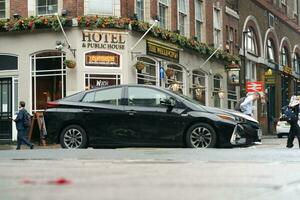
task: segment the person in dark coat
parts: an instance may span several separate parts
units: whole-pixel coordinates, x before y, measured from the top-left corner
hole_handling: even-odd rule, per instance
[[[299,146],[300,148],[300,137],[298,121],[299,111],[299,105],[300,101],[298,100],[296,96],[292,96],[290,102],[289,107],[291,107],[297,117],[296,118],[296,119],[289,121],[290,125],[290,130],[288,134],[287,145],[286,147],[288,148],[292,148],[293,146],[293,142],[295,137],[299,138],[298,139]]]
[[[26,144],[31,149],[35,148],[34,147],[34,145],[29,142],[26,138],[27,130],[28,132],[28,127],[24,125],[26,115],[28,114],[25,108],[25,103],[24,101],[20,101],[19,108],[20,108],[17,116],[14,120],[16,123],[16,127],[18,132],[17,139],[17,150],[20,150],[21,148],[22,143]]]

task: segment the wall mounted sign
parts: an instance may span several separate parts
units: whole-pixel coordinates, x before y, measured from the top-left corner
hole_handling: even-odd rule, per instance
[[[117,54],[111,52],[103,51],[94,51],[85,54],[85,65],[95,67],[95,66],[106,67],[119,67],[120,65],[120,56]]]
[[[235,63],[231,63],[225,66],[227,70],[236,69],[240,69],[240,65]]]
[[[121,50],[125,50],[125,42],[126,44],[125,37],[126,37],[124,33],[113,32],[113,33],[106,32],[94,31],[83,30],[82,33],[82,47],[85,48],[102,49]]]
[[[289,75],[292,75],[292,68],[289,66],[283,66],[283,72]]]
[[[239,84],[240,82],[240,70],[229,70],[227,71],[228,77],[228,83],[231,84]]]
[[[257,82],[246,82],[246,92],[264,92],[264,82],[260,81],[255,81]]]
[[[275,85],[276,81],[276,76],[272,69],[268,69],[265,73],[264,76],[265,74],[265,84],[271,85]]]
[[[148,41],[146,42],[147,46],[147,55],[151,55],[156,57],[163,58],[163,59],[178,63],[179,61],[179,50],[172,48],[171,48],[168,46],[157,43],[150,41]]]

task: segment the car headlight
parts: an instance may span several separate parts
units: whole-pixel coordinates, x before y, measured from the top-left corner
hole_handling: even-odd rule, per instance
[[[235,118],[235,117],[229,115],[223,114],[218,114],[217,116],[221,118],[222,119],[232,121],[236,121]]]
[[[238,116],[235,116],[235,121],[240,122],[246,122],[246,119]]]

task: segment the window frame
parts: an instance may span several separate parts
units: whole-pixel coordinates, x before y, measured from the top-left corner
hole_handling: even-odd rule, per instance
[[[167,0],[167,4],[163,2],[160,0],[158,2],[158,12],[160,20],[159,23],[159,27],[166,29],[168,28],[168,11],[169,7],[168,2]],[[162,17],[161,13],[163,13],[164,17]]]
[[[281,48],[281,54],[280,52],[281,58],[281,63],[279,63],[283,66],[288,66],[289,64],[289,60],[288,56],[289,58],[288,48],[284,46]]]
[[[36,0],[36,7],[35,5],[36,12],[38,16],[43,16],[52,15],[56,13],[58,13],[59,9],[59,0],[56,0],[56,4],[49,5],[48,2],[50,0],[45,0],[46,2],[46,4],[42,6],[39,5],[39,0]],[[49,12],[48,7],[50,6],[54,6],[52,5],[56,5],[56,9],[57,7],[56,11],[49,13],[48,10]],[[46,8],[46,12],[45,14],[41,14],[39,13],[39,9],[40,7],[44,7]]]
[[[99,13],[93,12],[89,12],[89,2],[91,1],[87,0],[84,0],[84,14],[87,15],[92,15],[107,16],[115,16],[115,13],[114,8],[115,10],[114,0],[108,0],[111,1],[112,8],[110,12],[109,13],[107,12],[108,13],[105,12],[101,13],[103,12]],[[102,0],[97,0],[100,1]]]
[[[7,18],[8,4],[8,0],[0,0],[0,3],[4,3],[4,9],[2,10],[0,10],[0,13],[3,12],[4,12],[4,16],[2,18],[0,14],[0,18],[0,19],[4,19]]]
[[[268,38],[267,43],[267,57],[269,61],[274,62],[275,62],[275,48],[273,40],[270,38]],[[272,53],[272,56],[270,56],[270,53]],[[273,55],[273,59],[271,58]]]
[[[143,21],[145,20],[145,0],[135,0],[135,12],[137,16],[138,20]],[[138,4],[142,5],[140,6],[142,7],[138,7]],[[138,1],[141,1],[141,3],[138,3]],[[141,16],[138,15],[140,14]]]
[[[203,29],[202,31],[203,21],[203,4],[202,0],[195,0],[194,7],[195,5],[195,36],[196,36],[198,41],[201,41],[202,39],[202,33]],[[198,14],[197,12],[198,10]]]

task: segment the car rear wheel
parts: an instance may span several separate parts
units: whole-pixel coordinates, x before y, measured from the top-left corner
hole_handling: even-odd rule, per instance
[[[87,137],[86,133],[83,128],[77,125],[69,125],[63,130],[60,136],[60,143],[63,148],[74,149],[86,148],[87,144]]]
[[[216,133],[212,127],[209,124],[205,123],[198,123],[196,124],[195,124],[188,129],[186,136],[186,141],[187,147],[192,148],[211,148],[216,146],[217,141],[217,137]]]

